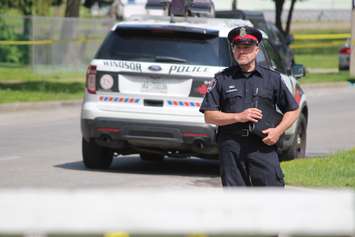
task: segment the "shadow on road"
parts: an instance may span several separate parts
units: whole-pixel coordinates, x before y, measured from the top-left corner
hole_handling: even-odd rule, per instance
[[[198,159],[199,158],[183,159],[167,158],[162,161],[142,161],[139,157],[135,156],[128,157],[123,157],[115,158],[109,170],[87,170],[81,161],[67,163],[55,165],[55,167],[60,168],[85,171],[90,172],[103,172],[124,173],[139,174],[162,175],[175,175],[180,176],[203,177],[215,177],[219,176],[219,161]]]

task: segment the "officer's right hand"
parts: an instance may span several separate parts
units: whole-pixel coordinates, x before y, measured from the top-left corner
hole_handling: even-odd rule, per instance
[[[238,114],[238,118],[239,122],[244,123],[249,122],[253,122],[255,123],[262,118],[262,111],[260,109],[254,108],[249,108]]]

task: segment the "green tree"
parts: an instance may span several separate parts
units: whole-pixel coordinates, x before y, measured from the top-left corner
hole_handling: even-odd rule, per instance
[[[36,1],[35,2],[34,8],[35,12],[35,15],[40,16],[47,16],[49,15],[50,7],[52,4],[52,0],[38,0]]]
[[[0,19],[0,40],[26,40],[31,39],[32,31],[32,15],[47,16],[49,13],[50,6],[52,5],[56,6],[61,5],[63,0],[0,0],[0,14],[5,14],[8,9],[16,9],[23,17],[23,30],[21,35],[16,34],[14,30],[9,26],[8,26],[4,20]],[[0,49],[0,61],[13,62],[18,63],[20,62],[25,63],[29,63],[30,53],[29,46],[2,46]]]
[[[0,45],[0,62],[17,63],[21,63],[23,60],[23,53],[18,46],[8,45]],[[16,34],[11,26],[7,25],[3,17],[0,17],[0,41],[3,40],[7,41],[12,40],[16,40],[18,39],[18,35]]]
[[[28,16],[37,15],[42,16],[46,16],[49,14],[49,10],[51,5],[56,6],[62,5],[63,1],[64,0],[0,0],[0,9],[7,9],[11,8],[16,9],[24,16],[24,20],[23,25],[24,23],[23,32],[23,37],[27,39],[31,37],[30,36],[32,29],[32,22],[30,17]],[[72,1],[74,0],[68,0],[68,2]]]

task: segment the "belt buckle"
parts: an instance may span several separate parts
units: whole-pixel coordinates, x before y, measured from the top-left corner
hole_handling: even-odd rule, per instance
[[[250,132],[249,133],[249,129],[242,129],[241,132],[241,136],[244,137],[248,137]]]

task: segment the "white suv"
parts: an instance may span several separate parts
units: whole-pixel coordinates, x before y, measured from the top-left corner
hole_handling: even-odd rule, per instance
[[[230,30],[238,26],[251,25],[250,21],[207,18],[175,18],[173,23],[169,17],[137,17],[133,20],[116,24],[108,34],[88,68],[87,72],[85,96],[82,106],[81,119],[83,160],[86,167],[102,169],[109,167],[115,155],[138,154],[144,160],[160,160],[167,156],[180,157],[194,156],[204,158],[218,159],[218,152],[215,138],[216,126],[205,123],[203,114],[198,112],[209,82],[215,74],[234,63],[230,51],[227,35]],[[278,70],[283,74],[282,78],[300,105],[302,112],[297,122],[288,130],[283,138],[279,151],[282,157],[289,159],[305,155],[306,132],[308,111],[304,93],[295,78],[304,74],[301,65],[295,65],[294,71],[297,75],[285,71],[285,65],[269,43],[265,33],[257,63],[265,64]]]

